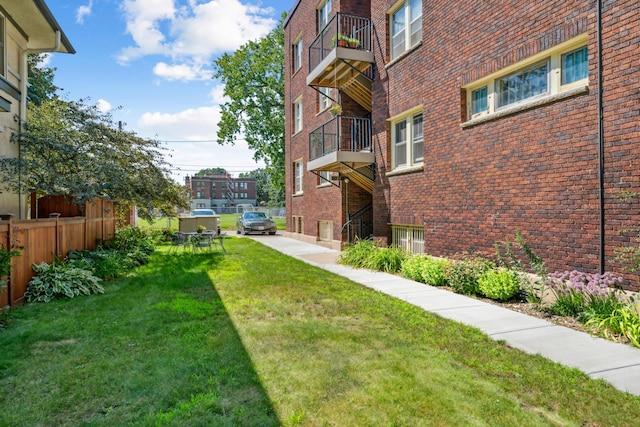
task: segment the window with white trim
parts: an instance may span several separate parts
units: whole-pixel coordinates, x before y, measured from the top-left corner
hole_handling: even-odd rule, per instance
[[[332,177],[334,173],[332,172],[334,171],[320,171],[318,174],[318,179],[317,186],[326,186],[331,185]]]
[[[404,0],[389,11],[390,50],[390,59],[393,60],[397,58],[412,47],[422,41],[422,0]]]
[[[420,254],[424,253],[424,227],[412,225],[400,225],[392,224],[392,243],[393,245],[401,248],[408,253],[413,254]]]
[[[302,99],[300,98],[293,102],[293,114],[294,122],[293,124],[294,128],[294,132],[292,133],[297,133],[301,131],[302,129]]]
[[[301,68],[302,64],[303,47],[302,46],[302,38],[300,35],[297,40],[293,44],[292,48],[292,52],[293,60],[292,59],[293,67],[293,71],[294,73]]]
[[[587,38],[586,34],[575,38],[481,79],[464,87],[467,95],[467,120],[473,119],[505,110],[509,111],[513,108],[525,108],[530,104],[575,88],[588,85],[588,55]]]
[[[331,16],[331,0],[325,0],[324,2],[320,3],[317,9],[318,21],[318,32],[322,30],[326,25],[328,23]]]
[[[294,172],[294,194],[302,194],[303,190],[303,164],[302,160],[295,161],[293,166]]]
[[[402,117],[392,120],[391,128],[392,166],[393,170],[409,168],[423,164],[423,117],[421,112],[406,115]]]
[[[319,91],[318,96],[318,112],[322,112],[330,107],[332,103],[331,98],[331,88],[325,87],[321,87],[317,90]]]

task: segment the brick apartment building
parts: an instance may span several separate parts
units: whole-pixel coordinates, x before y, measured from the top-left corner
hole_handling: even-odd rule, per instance
[[[207,174],[202,176],[189,176],[185,177],[185,186],[189,192],[189,197],[192,210],[201,208],[212,209],[217,213],[235,213],[235,209],[238,204],[246,204],[257,205],[256,184],[256,178],[234,178],[228,174]]]
[[[639,200],[619,198],[626,192],[640,190],[640,3],[636,0],[602,1],[490,2],[404,0],[299,0],[291,9],[285,24],[286,176],[287,234],[298,238],[337,247],[360,236],[400,245],[413,252],[445,256],[463,252],[493,251],[494,242],[511,239],[519,229],[535,252],[544,259],[550,270],[578,269],[584,271],[621,270],[613,261],[614,249],[633,241],[634,234],[620,232],[640,225]],[[341,105],[341,114],[331,116],[333,104]]]

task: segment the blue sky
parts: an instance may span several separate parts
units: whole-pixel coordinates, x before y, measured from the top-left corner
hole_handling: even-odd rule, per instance
[[[54,83],[63,89],[63,94],[70,100],[86,98],[126,124],[124,128],[136,132],[139,136],[163,141],[170,155],[169,162],[175,166],[172,177],[181,184],[185,176],[207,167],[223,167],[234,175],[264,166],[253,161],[253,154],[241,139],[233,146],[220,146],[215,141],[223,90],[220,82],[213,79],[213,61],[224,52],[231,52],[246,42],[263,36],[274,28],[283,12],[291,8],[294,0],[47,0],[47,4],[77,52],[73,55],[55,54],[48,59],[47,66],[56,68]]]

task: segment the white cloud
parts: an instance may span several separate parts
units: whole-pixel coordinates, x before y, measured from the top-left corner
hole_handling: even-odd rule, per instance
[[[245,4],[238,0],[210,0],[200,3],[192,0],[175,8],[173,0],[125,0],[122,9],[125,15],[127,31],[133,38],[134,45],[122,49],[117,59],[122,65],[148,55],[163,55],[171,59],[174,64],[159,63],[156,67],[156,75],[167,79],[194,80],[202,78],[203,74],[201,64],[210,63],[213,56],[222,52],[234,50],[248,41],[257,39],[267,34],[277,23],[273,18],[274,10]],[[192,67],[191,72],[186,67]]]
[[[213,103],[217,105],[223,104],[224,103],[230,101],[230,98],[229,98],[224,95],[224,89],[225,89],[224,85],[219,85],[215,87],[210,91],[210,96]]]
[[[90,0],[88,4],[87,5],[79,6],[77,10],[76,11],[76,21],[79,25],[84,23],[84,19],[86,16],[90,16],[92,11],[93,5],[93,0]]]
[[[103,99],[98,99],[97,103],[96,101],[96,106],[99,112],[105,113],[108,112],[112,110],[112,105],[107,101]]]
[[[153,73],[157,76],[170,81],[178,80],[185,81],[204,80],[208,80],[212,78],[212,72],[209,70],[204,70],[201,65],[194,65],[182,64],[170,65],[164,62],[159,62],[154,66]]]
[[[144,113],[136,125],[137,133],[141,135],[154,135],[155,139],[161,140],[170,151],[171,156],[167,158],[168,162],[177,168],[173,173],[173,179],[180,183],[184,182],[184,176],[194,174],[201,169],[209,167],[223,167],[236,176],[238,172],[247,172],[265,166],[262,162],[254,162],[253,153],[248,147],[244,140],[238,140],[235,145],[218,145],[217,140],[217,124],[220,118],[220,111],[218,106],[211,106],[184,110],[173,114],[156,112]]]

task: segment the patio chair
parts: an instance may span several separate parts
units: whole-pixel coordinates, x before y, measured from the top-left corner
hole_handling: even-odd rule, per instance
[[[176,250],[181,246],[184,251],[185,247],[189,244],[187,237],[188,236],[182,233],[178,232],[177,233],[173,233],[170,237],[171,237],[171,245],[170,252]]]

